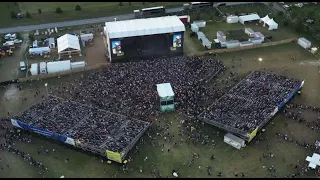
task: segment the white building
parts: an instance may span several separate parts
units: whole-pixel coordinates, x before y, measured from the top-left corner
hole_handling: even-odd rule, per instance
[[[229,48],[235,48],[240,46],[240,42],[237,40],[230,40],[232,41],[228,41],[226,42],[226,46],[229,50]]]
[[[69,57],[73,54],[76,54],[81,56],[81,50],[80,46],[79,39],[77,36],[69,34],[65,34],[57,39],[57,43],[58,49],[59,58],[64,55],[68,55]]]
[[[265,36],[260,32],[255,32],[255,37],[259,37],[263,39],[261,40],[264,41]]]
[[[227,133],[224,137],[224,142],[240,150],[243,147],[245,147],[245,141],[242,139],[230,133]]]
[[[312,157],[308,156],[306,157],[306,161],[310,162],[309,163],[308,167],[313,168],[311,169],[316,169],[317,166],[320,166],[320,155],[316,153],[315,154],[314,152]]]
[[[253,42],[249,41],[242,41],[244,42],[240,42],[240,47],[253,46]]]
[[[306,49],[311,47],[311,42],[303,37],[298,39],[298,44],[302,47]]]
[[[221,31],[217,31],[217,37],[220,37],[226,40],[226,35]]]
[[[238,23],[239,21],[239,17],[237,16],[228,16],[226,20],[227,23]]]
[[[250,41],[255,45],[262,44],[263,40],[261,39],[263,38],[257,37],[253,38],[250,38],[249,41]]]
[[[200,32],[197,32],[197,36],[198,40],[199,40],[204,37],[205,37],[205,35],[202,31],[198,31]]]
[[[249,15],[239,16],[239,22],[244,25],[246,21],[247,22],[248,22],[260,20],[260,18],[258,14],[251,14]]]
[[[255,37],[255,32],[250,28],[245,28],[245,33],[250,37]]]

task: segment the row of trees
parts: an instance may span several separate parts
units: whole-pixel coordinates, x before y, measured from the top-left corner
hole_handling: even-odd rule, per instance
[[[15,19],[16,17],[17,19],[17,13],[13,11],[11,11],[10,14],[11,18]],[[59,6],[57,9],[56,7],[55,13],[59,14],[63,13],[63,11]],[[81,11],[82,9],[80,5],[76,5],[75,8],[76,11]],[[26,14],[26,18],[32,18],[31,14],[27,11]],[[40,9],[38,9],[38,14],[42,14],[42,10]]]

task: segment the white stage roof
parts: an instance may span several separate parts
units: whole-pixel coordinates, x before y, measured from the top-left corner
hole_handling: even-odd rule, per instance
[[[185,27],[184,25],[177,16],[167,16],[163,17],[152,18],[142,19],[137,19],[121,21],[105,22],[106,30],[110,39],[117,38],[129,37],[140,36],[148,35],[161,34],[179,32],[185,31]]]
[[[79,40],[79,38],[77,36],[69,34],[66,34],[62,36],[57,39],[58,53],[59,53],[69,48],[76,50],[82,51],[81,50]]]

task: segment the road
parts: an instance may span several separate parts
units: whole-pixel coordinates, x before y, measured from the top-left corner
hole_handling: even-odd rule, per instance
[[[20,26],[6,28],[2,28],[0,29],[0,33],[7,33],[20,32],[24,32],[42,29],[48,29],[48,28],[73,26],[89,24],[100,23],[111,21],[118,20],[124,20],[133,19],[134,17],[134,13],[129,13],[131,14],[128,14],[113,16],[97,18],[86,19],[60,22],[41,24],[36,25]],[[251,2],[226,2],[226,6],[233,5],[242,4],[253,3]],[[177,8],[173,8],[167,9],[167,12],[170,13],[174,12],[178,12],[182,10],[182,6]],[[215,6],[217,5],[216,3]]]

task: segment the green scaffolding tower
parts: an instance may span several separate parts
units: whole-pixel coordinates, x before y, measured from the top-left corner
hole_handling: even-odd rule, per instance
[[[159,96],[160,102],[160,109],[162,112],[169,111],[174,111],[174,93],[170,83],[163,83],[161,84],[157,84],[157,91]]]

